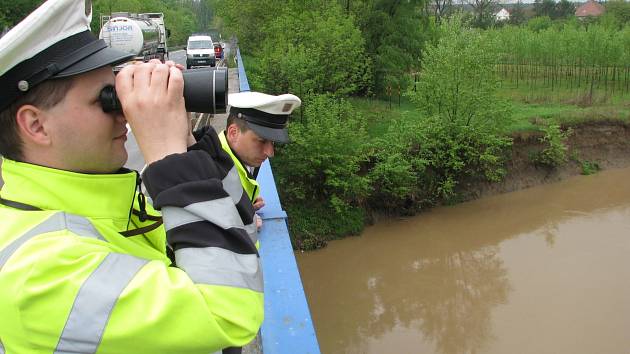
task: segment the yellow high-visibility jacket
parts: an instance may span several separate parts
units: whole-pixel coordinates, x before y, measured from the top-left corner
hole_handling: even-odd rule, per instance
[[[258,253],[246,230],[252,227],[254,220],[238,216],[250,214],[251,204],[241,186],[236,170],[215,136],[208,136],[188,153],[171,155],[148,166],[142,177],[156,207],[162,211],[164,224],[160,225],[159,214],[135,192],[140,182],[136,172],[122,171],[116,174],[90,175],[68,172],[4,159],[2,167],[4,185],[1,191],[0,226],[0,354],[47,353],[147,353],[208,354],[226,347],[245,345],[253,339],[262,323],[263,313],[263,285]],[[167,243],[174,252],[175,264],[166,255]]]
[[[220,139],[222,148],[226,153],[230,155],[236,167],[243,187],[248,196],[253,203],[258,196],[259,196],[260,192],[260,188],[258,183],[255,178],[247,169],[240,160],[234,153],[228,143],[225,135],[225,131],[223,131],[218,134]]]

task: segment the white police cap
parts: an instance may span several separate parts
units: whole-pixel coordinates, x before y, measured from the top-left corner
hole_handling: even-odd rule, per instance
[[[256,134],[265,139],[277,142],[284,143],[289,141],[288,133],[286,129],[286,125],[288,117],[294,109],[300,107],[301,101],[297,96],[290,94],[284,94],[276,96],[257,92],[242,92],[229,94],[228,99],[230,107],[230,114],[238,117],[246,121],[248,125]]]
[[[0,87],[4,88],[0,101],[0,111],[4,110],[14,101],[38,84],[48,79],[66,77],[84,73],[108,65],[115,65],[131,59],[133,55],[107,47],[103,40],[98,40],[90,31],[92,12],[91,0],[48,0],[7,33],[0,40]]]

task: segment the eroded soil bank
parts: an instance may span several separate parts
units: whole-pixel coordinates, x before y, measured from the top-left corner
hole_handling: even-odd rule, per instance
[[[534,186],[558,181],[571,176],[583,174],[583,162],[595,163],[603,170],[608,169],[630,167],[630,125],[620,121],[591,121],[572,126],[573,133],[567,140],[569,160],[566,165],[552,169],[535,165],[531,156],[545,148],[539,139],[542,135],[538,133],[518,133],[513,136],[514,140],[510,158],[507,163],[507,174],[503,181],[496,183],[479,182],[462,186],[467,200],[528,188]]]

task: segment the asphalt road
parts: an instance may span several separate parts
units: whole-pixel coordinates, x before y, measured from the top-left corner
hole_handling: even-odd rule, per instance
[[[186,61],[186,54],[185,50],[177,50],[179,51],[174,51],[169,53],[169,59],[173,61],[178,64],[184,65],[185,67]]]

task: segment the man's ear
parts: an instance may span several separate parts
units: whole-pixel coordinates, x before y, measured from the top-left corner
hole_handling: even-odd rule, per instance
[[[228,139],[228,141],[234,141],[238,136],[240,132],[240,131],[239,127],[235,124],[230,124],[230,125],[226,127],[226,136]]]
[[[16,120],[19,134],[20,134],[25,142],[32,142],[38,145],[49,145],[51,141],[50,136],[45,127],[45,121],[48,117],[42,110],[32,105],[23,105],[18,110],[16,114]]]

